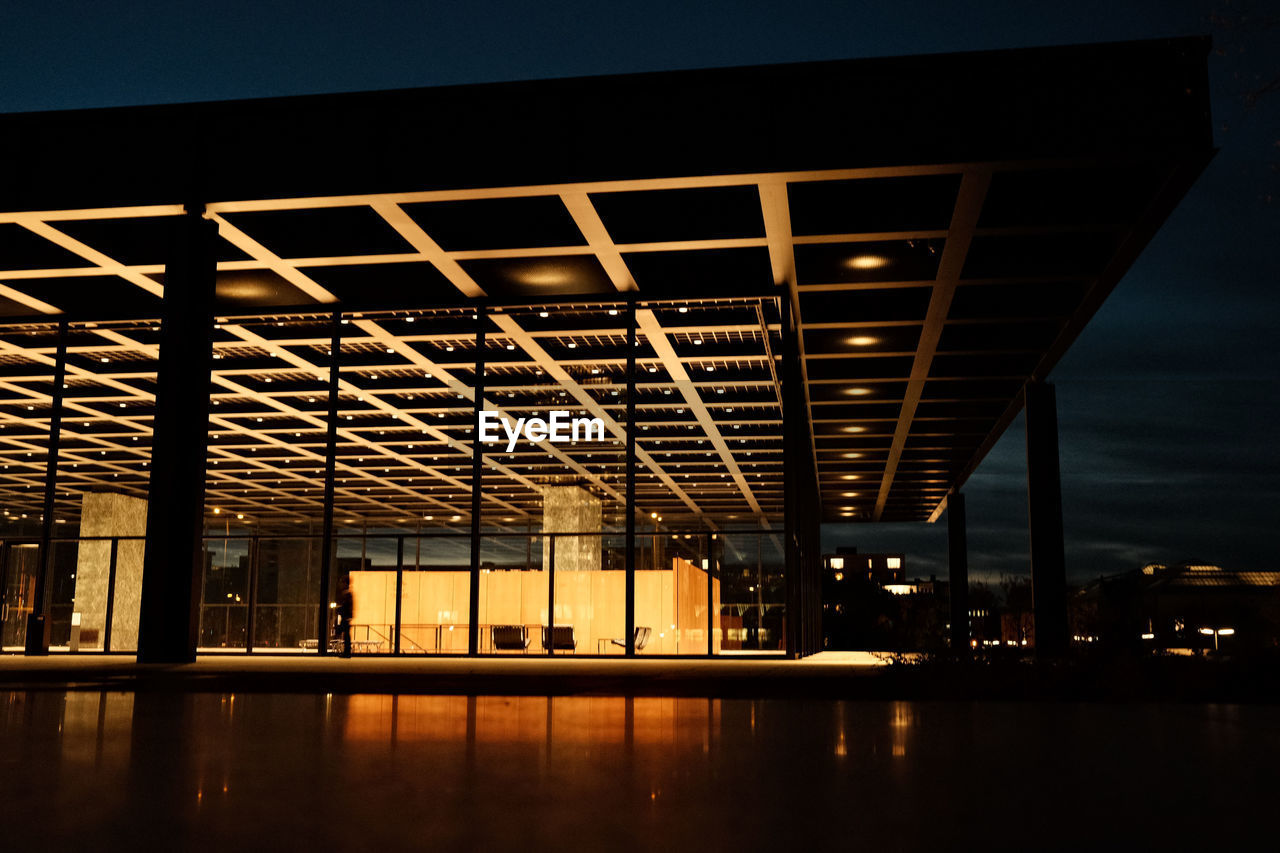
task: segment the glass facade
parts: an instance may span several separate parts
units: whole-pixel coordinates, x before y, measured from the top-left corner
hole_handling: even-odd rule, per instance
[[[775,298],[668,301],[618,299],[539,306],[481,306],[403,311],[222,315],[214,321],[198,637],[198,652],[342,653],[365,655],[499,654],[693,655],[784,652],[786,615],[780,306]],[[157,322],[33,324],[0,329],[24,384],[8,388],[3,438],[3,647],[21,650],[42,569],[51,648],[76,651],[136,650],[158,351]],[[56,354],[66,346],[56,477],[47,479]],[[55,511],[51,526],[41,520],[46,498]]]

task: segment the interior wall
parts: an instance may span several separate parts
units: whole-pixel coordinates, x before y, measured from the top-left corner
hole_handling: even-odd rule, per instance
[[[675,557],[671,569],[636,571],[636,626],[651,628],[650,641],[640,654],[706,654],[707,575],[699,566]],[[413,653],[436,651],[463,653],[467,647],[469,573],[464,571],[404,571],[402,586],[402,652]],[[623,654],[623,648],[608,641],[625,639],[625,571],[617,570],[556,572],[555,625],[573,625],[577,653]],[[548,577],[545,571],[491,571],[482,573],[478,616],[482,631],[482,650],[488,647],[483,625],[526,625],[530,631],[530,653],[542,653],[541,627],[547,624]],[[382,651],[390,651],[395,613],[395,572],[383,570],[351,571],[354,639],[384,640]],[[719,579],[713,579],[714,649],[719,652]]]
[[[75,610],[81,613],[81,638],[91,631],[96,632],[96,641],[82,641],[81,648],[101,648],[104,641],[109,583],[111,541],[80,541],[78,549],[74,601]],[[111,645],[113,650],[133,650],[137,648],[143,559],[146,542],[137,539],[118,542],[112,610]],[[109,492],[89,492],[82,495],[80,537],[146,536],[147,499]]]

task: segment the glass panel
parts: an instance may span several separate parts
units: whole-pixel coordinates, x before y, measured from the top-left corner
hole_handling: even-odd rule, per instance
[[[401,600],[400,649],[402,654],[447,653],[464,654],[468,652],[470,537],[422,536],[406,538],[405,545]]]
[[[489,535],[481,538],[481,568],[478,624],[479,628],[479,652],[484,653],[511,654],[544,653],[543,627],[547,625],[549,584],[549,577],[545,567],[545,538],[538,535]]]
[[[79,620],[73,615],[76,611],[75,601],[78,541],[51,541],[51,556],[48,581],[50,641],[50,651],[72,651],[73,629],[84,627],[73,623]],[[101,634],[94,631],[91,635],[89,648],[100,648]],[[81,631],[74,631],[74,637],[78,648]],[[105,612],[105,598],[100,601]]]
[[[335,589],[339,592],[334,636],[345,648],[346,636],[342,620],[344,608],[341,590],[349,587],[351,599],[350,641],[352,654],[390,654],[394,649],[397,579],[397,537],[349,537],[338,539],[336,568],[337,580]]]
[[[3,619],[3,627],[0,633],[0,644],[4,651],[22,651],[25,647],[27,620],[33,609],[37,570],[39,565],[39,547],[37,543],[24,542],[20,543],[3,543],[4,598],[0,610],[0,615]]]
[[[71,546],[52,588],[54,608],[61,602],[72,609],[55,620],[50,641],[61,647],[75,647],[71,613],[80,613],[79,649],[102,649],[109,636],[113,651],[136,651],[147,513],[159,331],[159,320],[69,323],[67,366],[57,472],[54,536],[81,539],[78,548]],[[111,539],[119,538],[114,586],[111,577]],[[106,620],[110,610],[112,623],[108,632]]]
[[[225,536],[220,538],[205,538],[203,581],[200,614],[199,648],[203,650],[246,649],[251,552],[252,540]]]
[[[776,301],[745,299],[695,302],[647,302],[637,305],[638,332],[635,430],[637,450],[636,509],[639,519],[637,534],[636,626],[655,626],[648,650],[667,654],[707,654],[743,648],[740,621],[725,620],[727,588],[725,529],[764,522],[782,528],[783,468],[777,358],[781,351]],[[753,632],[750,643],[757,648],[760,640]]]
[[[784,552],[783,533],[779,532],[727,532],[719,534],[718,541],[722,543],[719,551],[721,576],[723,581],[720,609],[723,638],[722,650],[731,653],[739,651],[785,651],[785,621]]]
[[[254,621],[254,648],[276,651],[316,651],[320,612],[319,599],[322,539],[317,537],[299,538],[262,538],[258,543],[255,616]]]

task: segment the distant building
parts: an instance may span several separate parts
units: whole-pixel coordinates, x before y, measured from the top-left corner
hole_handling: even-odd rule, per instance
[[[855,547],[845,547],[823,557],[822,612],[822,636],[824,649],[846,650],[865,649],[888,650],[918,650],[943,644],[946,625],[947,584],[931,576],[928,580],[906,578],[904,553],[859,553]]]
[[[1186,562],[1173,565],[1151,563],[1135,571],[1097,581],[1082,589],[1073,603],[1073,635],[1080,642],[1096,642],[1112,647],[1238,651],[1280,647],[1280,571],[1230,570],[1208,563]]]
[[[823,561],[824,567],[828,573],[846,575],[864,575],[867,579],[886,587],[892,584],[902,584],[905,577],[905,553],[859,553],[856,547],[840,547],[835,554],[824,555]]]

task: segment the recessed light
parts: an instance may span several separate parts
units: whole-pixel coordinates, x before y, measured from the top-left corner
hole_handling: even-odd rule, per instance
[[[852,269],[863,270],[869,270],[883,268],[889,264],[889,260],[882,255],[862,254],[846,260],[845,266]]]
[[[844,432],[855,433],[860,433],[866,431],[866,427],[860,426],[849,426],[844,428]]]
[[[878,338],[870,336],[854,336],[847,339],[847,343],[854,346],[870,346],[879,342]]]

